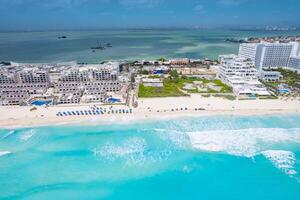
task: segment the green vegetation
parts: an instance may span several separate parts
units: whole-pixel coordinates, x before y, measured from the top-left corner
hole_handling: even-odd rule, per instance
[[[174,83],[178,83],[179,81],[179,76],[177,71],[175,70],[171,70],[169,74],[170,74],[169,79],[170,81]]]
[[[280,68],[276,71],[279,71],[283,76],[283,80],[282,82],[289,85],[290,86],[300,88],[300,74],[297,74],[299,73],[293,71]]]
[[[271,95],[273,96],[258,96],[258,98],[263,100],[266,99],[278,99],[278,97],[276,96]]]
[[[182,76],[178,81],[178,85],[181,89],[182,88],[184,87],[186,83],[190,83],[191,84],[195,81],[200,81],[205,85],[209,84],[207,83],[212,83],[219,87],[222,87],[220,93],[232,93],[232,88],[225,84],[220,80],[210,80],[201,78],[191,77]],[[206,92],[198,92],[198,91],[196,88],[195,90],[191,90],[188,92],[195,93],[219,93],[219,92],[211,89],[207,89],[209,90]]]
[[[166,59],[162,57],[158,59],[158,61],[165,62],[166,60]]]
[[[148,78],[154,79],[158,78],[161,78],[161,76],[159,75],[152,75],[148,76]]]
[[[279,87],[278,86],[282,83],[278,82],[266,82],[260,81],[262,82],[267,86],[275,89]]]
[[[147,87],[141,84],[140,83],[138,94],[139,97],[145,97],[143,98],[152,97],[173,97],[184,96],[188,96],[188,95],[179,90],[176,84],[168,79],[165,79],[163,82],[163,88],[153,87]]]
[[[203,97],[207,98],[211,96],[211,94],[202,94],[202,98]]]
[[[141,69],[137,72],[140,74],[144,75],[148,75],[149,73],[147,70]]]
[[[207,84],[212,83],[216,86],[221,87],[221,91],[219,92],[208,88],[207,91],[203,92],[199,92],[198,89],[185,90],[186,92],[193,93],[209,93],[208,98],[210,94],[223,93],[232,93],[232,89],[221,81],[219,80],[209,80],[201,78],[182,76],[179,75],[176,70],[172,70],[169,74],[169,77],[164,79],[163,82],[163,86],[162,88],[156,87],[147,87],[141,84],[140,83],[138,94],[139,97],[170,97],[183,96],[187,96],[189,95],[184,92],[183,86],[184,87],[186,83],[190,83],[191,84],[195,81],[200,81],[204,84],[205,88]],[[152,75],[148,77],[151,78],[160,78],[162,77],[156,75]],[[227,97],[225,94],[224,98],[232,99],[232,96],[228,95]]]

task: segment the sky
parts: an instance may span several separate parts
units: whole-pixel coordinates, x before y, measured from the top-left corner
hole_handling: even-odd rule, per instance
[[[0,0],[0,30],[40,30],[63,29],[99,29],[122,28],[191,28],[198,27],[202,28],[260,26],[300,26],[300,0]]]

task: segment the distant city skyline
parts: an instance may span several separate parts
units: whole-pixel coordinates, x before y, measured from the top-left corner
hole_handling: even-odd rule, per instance
[[[191,0],[184,1],[180,0],[73,0],[1,0],[0,7],[1,31],[10,30],[47,30],[70,29],[92,29],[157,28],[209,28],[232,27],[261,27],[268,26],[291,27],[299,27],[300,12],[298,10],[300,2],[296,0],[275,1],[269,0]]]

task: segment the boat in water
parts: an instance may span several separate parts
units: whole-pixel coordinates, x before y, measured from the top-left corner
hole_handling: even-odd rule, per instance
[[[101,45],[102,44],[98,42],[98,45],[94,47],[91,47],[92,50],[105,50],[105,47]]]
[[[58,36],[60,37],[56,37],[59,39],[67,39],[67,36]]]

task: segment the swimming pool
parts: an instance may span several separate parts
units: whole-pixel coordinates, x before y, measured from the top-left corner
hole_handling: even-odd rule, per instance
[[[289,93],[289,90],[287,89],[280,89],[279,92],[282,93]]]
[[[53,100],[44,101],[46,100],[36,100],[32,102],[31,105],[39,106],[48,105],[53,102],[51,101]]]
[[[110,103],[119,103],[122,101],[120,99],[114,98],[109,98],[108,101]]]

